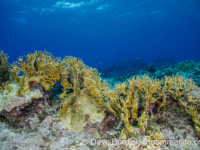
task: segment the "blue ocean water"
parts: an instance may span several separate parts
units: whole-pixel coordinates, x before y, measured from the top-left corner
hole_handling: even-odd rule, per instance
[[[65,55],[69,55],[81,58],[88,66],[97,68],[112,65],[119,61],[125,61],[137,59],[143,59],[146,63],[160,56],[160,58],[171,58],[177,61],[200,59],[200,1],[198,0],[139,0],[49,0],[0,0],[0,48],[10,57],[9,62],[16,61],[19,56],[23,56],[38,50],[51,52],[54,56],[63,58]]]

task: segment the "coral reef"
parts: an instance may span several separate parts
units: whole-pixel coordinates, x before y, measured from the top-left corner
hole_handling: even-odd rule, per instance
[[[163,65],[164,66],[171,66],[176,64],[177,62],[171,58],[162,58],[159,56],[157,56],[157,58],[151,60],[151,65],[154,65],[157,69],[161,69]]]
[[[25,58],[21,57],[11,65],[9,71],[10,79],[2,84],[0,94],[0,127],[4,128],[0,134],[1,140],[4,141],[0,145],[3,149],[25,149],[25,144],[30,144],[30,140],[35,140],[32,147],[35,149],[102,149],[114,149],[118,148],[123,149],[188,149],[188,144],[153,143],[153,141],[157,141],[162,139],[169,140],[177,139],[177,137],[182,139],[199,140],[200,134],[200,118],[198,114],[200,110],[200,90],[192,79],[187,76],[175,75],[167,76],[164,74],[157,79],[152,77],[156,76],[158,72],[153,65],[145,69],[135,76],[131,76],[125,81],[122,80],[111,85],[100,77],[98,71],[85,65],[82,60],[69,56],[67,56],[62,60],[47,52],[36,51],[34,54],[28,54]],[[199,65],[193,62],[183,62],[169,68],[176,72],[186,72],[190,74],[195,70],[198,71]],[[134,141],[141,141],[136,143],[128,144],[124,141],[129,140]],[[119,140],[120,142],[114,144],[108,144],[114,140]],[[22,141],[23,137],[28,137],[27,140]],[[192,145],[194,149],[200,145]],[[108,140],[105,142],[98,142],[96,141]],[[189,65],[191,70],[186,70]],[[150,74],[145,76],[144,72]],[[113,80],[108,81],[113,83]]]
[[[94,122],[98,121],[102,121],[105,116],[104,111],[106,107],[103,100],[104,96],[107,91],[108,87],[108,83],[102,81],[98,74],[97,70],[90,68],[89,67],[84,65],[82,61],[72,57],[65,57],[62,63],[66,65],[62,72],[61,79],[62,77],[61,84],[63,87],[63,93],[60,94],[60,98],[63,99],[61,105],[62,109],[59,112],[59,116],[63,116],[61,118],[62,121],[66,122],[67,127],[72,128],[76,130],[80,130],[84,128],[85,122],[85,116],[87,115],[90,121]]]
[[[171,66],[162,66],[162,68],[160,69],[158,69],[154,72],[148,69],[150,67],[147,67],[140,71],[139,73],[135,74],[136,76],[139,75],[147,74],[148,75],[151,77],[155,78],[160,79],[164,78],[164,76],[170,76],[178,74],[186,78],[192,78],[194,82],[200,85],[200,63],[198,62],[188,61],[184,61]],[[122,81],[131,76],[132,75],[130,75],[123,79],[121,79]]]
[[[111,66],[106,67],[102,68],[98,68],[99,72],[101,72],[101,76],[105,78],[112,78],[110,77],[119,78],[124,76],[133,75],[135,72],[135,74],[140,71],[140,70],[144,68],[144,70],[148,70],[152,73],[154,73],[156,69],[160,69],[164,66],[171,66],[176,64],[177,63],[175,60],[168,58],[160,58],[158,55],[158,57],[152,60],[151,59],[150,66],[148,66],[148,64],[141,59],[131,60],[126,61],[122,62],[118,62]]]
[[[192,78],[194,82],[200,85],[200,64],[199,62],[187,61],[183,61],[185,62],[180,62],[176,64],[174,64],[170,66],[166,66],[162,65],[161,67],[156,67],[156,64],[146,66],[141,70],[138,72],[132,72],[129,74],[125,76],[118,77],[112,78],[107,78],[106,76],[102,76],[103,79],[105,80],[114,87],[114,83],[122,83],[133,76],[138,76],[146,74],[147,75],[153,78],[161,79],[165,77],[166,76],[170,76],[178,74],[184,77],[185,78]]]
[[[162,80],[154,80],[146,76],[138,77],[127,81],[122,84],[116,85],[116,89],[110,92],[108,97],[109,97],[110,110],[115,114],[119,116],[123,121],[125,125],[126,131],[132,133],[131,123],[137,122],[140,128],[145,131],[145,129],[147,126],[147,122],[149,119],[148,111],[149,113],[150,111],[152,119],[153,114],[152,110],[155,109],[156,104],[159,99],[160,105],[157,105],[157,111],[166,106],[166,101],[168,98],[172,98],[181,103],[185,108],[186,112],[190,114],[190,116],[194,119],[195,127],[197,133],[200,131],[197,116],[197,109],[191,109],[191,107],[188,111],[188,106],[182,102],[186,100],[193,103],[193,100],[198,100],[199,105],[199,97],[192,97],[190,93],[192,91],[196,88],[194,83],[190,80],[186,80],[182,77],[177,75],[172,77],[166,77]],[[141,115],[138,114],[142,111]]]
[[[86,115],[89,115],[89,120],[93,122],[102,121],[105,116],[104,111],[106,107],[104,103],[103,97],[105,92],[107,92],[108,84],[102,81],[98,74],[97,70],[87,67],[89,66],[84,65],[82,61],[72,57],[65,57],[61,62],[61,58],[55,58],[52,54],[45,52],[37,52],[37,51],[33,54],[28,54],[24,60],[21,56],[16,63],[15,61],[11,66],[10,73],[11,71],[11,79],[12,83],[8,84],[10,85],[14,84],[16,88],[9,92],[5,91],[1,92],[2,105],[1,110],[6,111],[4,116],[8,116],[5,106],[7,106],[8,102],[13,100],[13,97],[19,96],[23,98],[20,99],[26,99],[27,102],[31,102],[39,100],[43,101],[41,105],[44,105],[46,100],[45,93],[52,89],[56,82],[61,83],[63,90],[59,96],[62,100],[61,107],[58,117],[66,124],[71,128],[78,130],[82,130],[85,124],[84,120]],[[23,74],[19,77],[20,72]],[[78,120],[81,123],[77,123]]]
[[[113,77],[125,76],[132,73],[133,72],[137,72],[146,66],[147,66],[147,63],[145,62],[141,59],[133,59],[135,60],[130,60],[123,62],[118,62],[111,66],[106,67],[104,68],[100,68],[98,69],[100,73],[105,75],[103,76],[110,77],[108,78]]]

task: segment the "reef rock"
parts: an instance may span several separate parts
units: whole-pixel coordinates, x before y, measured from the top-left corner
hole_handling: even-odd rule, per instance
[[[12,112],[11,111],[13,108],[23,106],[21,105],[26,104],[30,101],[24,97],[14,96],[16,97],[11,98],[10,100],[6,102],[4,109],[5,110],[8,112]]]

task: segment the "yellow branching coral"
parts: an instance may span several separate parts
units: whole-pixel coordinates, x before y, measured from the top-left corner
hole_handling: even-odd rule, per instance
[[[149,116],[147,110],[145,110],[142,114],[140,118],[139,119],[138,124],[140,128],[144,131],[145,131],[147,126],[147,122],[149,118]]]
[[[196,85],[193,83],[192,79],[185,79],[182,77],[178,75],[171,77],[165,77],[165,87],[163,88],[170,90],[172,97],[176,97],[182,105],[183,106],[184,106],[185,111],[190,115],[192,120],[194,124],[194,127],[198,136],[200,137],[200,117],[199,117],[197,109],[196,110],[195,106],[188,106],[188,102],[196,104],[196,101],[198,97],[196,95],[192,96],[190,93],[190,91],[192,91],[196,89]],[[188,101],[184,102],[185,98]],[[167,86],[168,84],[168,88]]]
[[[60,98],[64,99],[63,100],[61,104],[61,108],[59,112],[59,116],[66,118],[69,122],[67,125],[69,127],[70,125],[73,129],[78,130],[82,129],[84,125],[85,115],[89,115],[90,116],[90,120],[94,122],[98,120],[102,120],[104,116],[103,110],[107,107],[106,106],[104,102],[105,97],[105,93],[106,93],[108,88],[108,84],[104,81],[103,83],[97,71],[97,70],[90,68],[83,64],[84,63],[80,60],[72,57],[65,57],[61,64],[63,65],[62,71],[61,74],[61,84],[63,87],[63,93],[60,94]],[[76,122],[79,121],[79,123]]]
[[[83,79],[83,75],[85,72],[85,67],[82,61],[77,59],[73,57],[65,57],[62,63],[63,66],[61,75],[62,79],[61,83],[64,88],[63,90],[64,90],[60,97],[63,98],[67,96],[66,92],[68,92],[68,90],[73,90],[74,94],[78,96],[81,93],[79,93],[81,86],[82,82],[80,81]]]
[[[0,54],[0,58],[1,66],[6,66],[7,65],[7,61],[8,57],[6,53],[5,55],[4,53],[1,49]]]
[[[61,76],[59,72],[59,69],[58,69],[52,65],[52,66],[49,67],[43,70],[43,77],[46,84],[47,82],[50,86],[50,88],[53,88],[53,86],[55,83],[60,81],[61,80]]]
[[[52,54],[45,51],[43,51],[45,52],[37,51],[33,54],[26,55],[24,60],[22,56],[20,57],[19,57],[18,61],[13,63],[11,66],[10,73],[11,71],[11,80],[15,80],[15,82],[19,83],[20,89],[21,90],[22,90],[24,85],[30,78],[37,77],[41,78],[40,83],[41,81],[43,85],[47,91],[52,88],[53,88],[53,86],[56,82],[60,82],[61,78],[61,73],[63,66],[61,63],[61,59],[59,58],[55,58]],[[17,77],[20,73],[21,71],[23,74],[21,78]],[[19,95],[20,93],[22,94],[20,90],[19,93],[18,91]]]
[[[121,140],[126,140],[127,136],[126,138],[126,134],[123,129],[122,131],[119,138]]]
[[[63,60],[62,64],[64,64],[65,68],[63,69],[61,77],[62,79],[61,84],[63,87],[63,92],[60,96],[60,98],[65,98],[70,96],[70,94],[67,94],[65,93],[72,89],[74,97],[77,97],[82,96],[83,93],[87,94],[98,101],[103,105],[105,105],[103,102],[103,96],[106,91],[107,91],[106,87],[108,87],[108,85],[106,81],[102,82],[101,78],[100,78],[98,73],[97,70],[90,68],[84,65],[82,61],[72,57],[67,57]]]
[[[106,93],[109,91],[109,85],[106,81],[102,81],[101,77],[100,79],[100,73],[99,75],[96,69],[91,69],[93,68],[86,67],[86,72],[83,77],[84,81],[83,79],[83,83],[82,85],[84,89],[84,92],[88,95],[94,99],[99,103],[99,107],[104,107],[102,108],[106,107],[104,102]]]
[[[159,146],[164,142],[160,140],[162,140],[162,136],[161,135],[157,133],[155,134],[150,131],[150,135],[146,138],[151,141],[150,144],[152,144],[154,146]],[[152,140],[152,138],[153,137],[156,139]]]
[[[68,96],[69,96],[69,94],[67,95],[66,93],[69,92],[70,89],[73,89],[72,84],[69,83],[67,79],[67,76],[63,76],[61,82],[62,88],[63,86],[63,90],[62,94],[59,95],[60,98],[63,99],[67,97]]]
[[[0,85],[0,92],[4,90],[5,87],[9,92],[13,89],[12,88],[10,85],[9,87],[9,83],[11,82],[8,81],[4,83],[3,83],[1,87]]]
[[[155,80],[151,79],[147,76],[142,76],[144,77],[137,77],[127,81],[122,84],[116,85],[116,89],[108,94],[109,100],[110,105],[109,106],[110,110],[116,114],[121,117],[121,118],[124,122],[126,127],[127,132],[132,132],[131,124],[136,121],[138,122],[139,120],[139,125],[144,131],[147,124],[148,116],[147,109],[150,105],[151,104],[155,103],[159,97],[159,93],[157,92],[161,90],[161,88],[159,80]],[[143,108],[145,108],[140,118],[138,118],[138,115],[139,99],[141,103],[142,101]]]
[[[194,125],[195,130],[198,136],[200,137],[200,115],[199,117],[197,109],[193,106],[188,106],[181,101],[183,100],[180,100],[181,103],[184,107],[186,112],[190,115]]]
[[[17,62],[13,62],[13,64],[12,64],[10,69],[11,77],[12,80],[17,80],[18,78],[19,73],[20,75],[20,67],[19,67]]]
[[[62,77],[61,84],[63,87],[63,92],[64,93],[60,94],[60,98],[64,99],[69,98],[69,100],[68,101],[64,101],[60,104],[63,108],[59,111],[59,115],[63,116],[66,112],[69,105],[69,104],[74,105],[72,104],[76,105],[76,110],[78,110],[78,102],[77,104],[78,99],[81,95],[81,88],[84,88],[80,85],[82,84],[83,75],[85,71],[85,67],[82,61],[72,57],[65,57],[63,61],[62,62],[63,66],[61,76]],[[66,93],[70,90],[74,91],[73,92],[68,94]]]
[[[137,122],[140,128],[145,131],[149,117],[148,108],[159,100],[163,100],[159,108],[165,107],[166,99],[172,97],[182,102],[182,99],[190,100],[195,98],[190,95],[190,91],[194,90],[196,88],[195,85],[191,79],[185,79],[178,75],[170,77],[166,76],[163,80],[152,79],[145,75],[143,76],[139,76],[134,78],[127,81],[122,84],[117,85],[115,90],[111,91],[107,94],[109,106],[110,111],[119,116],[125,123],[126,131],[131,132],[131,126],[133,122]],[[192,108],[187,110],[193,118],[197,118],[196,110]],[[138,116],[138,110],[139,106],[142,111],[141,116]],[[200,126],[196,122],[196,128],[198,129]]]

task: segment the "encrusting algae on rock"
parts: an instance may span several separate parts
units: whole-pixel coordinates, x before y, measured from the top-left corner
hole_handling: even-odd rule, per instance
[[[133,136],[139,136],[135,132],[135,128],[140,128],[141,135],[150,129],[148,123],[151,120],[156,119],[156,115],[163,111],[168,104],[168,101],[171,100],[181,105],[192,120],[196,133],[200,138],[200,118],[198,114],[200,101],[199,96],[191,93],[197,89],[197,88],[194,82],[190,79],[184,79],[181,75],[167,76],[162,80],[153,79],[146,75],[134,77],[120,84],[116,84],[115,88],[111,89],[110,85],[105,81],[102,80],[98,71],[87,66],[83,62],[83,61],[76,58],[67,56],[62,60],[59,58],[55,58],[51,53],[37,51],[33,54],[30,54],[24,57],[19,57],[18,61],[13,63],[8,69],[10,78],[9,80],[1,84],[0,91],[0,115],[4,115],[9,121],[13,117],[18,118],[18,123],[23,120],[21,117],[31,113],[34,109],[42,109],[41,114],[39,114],[35,111],[39,117],[39,118],[44,120],[49,111],[46,109],[53,106],[53,102],[49,100],[52,90],[55,89],[55,84],[59,83],[62,89],[61,92],[57,93],[61,101],[59,105],[59,109],[55,113],[57,119],[62,126],[67,129],[72,129],[76,131],[81,131],[90,126],[98,126],[98,123],[102,123],[106,130],[114,129],[118,131],[118,134],[110,134],[122,140],[128,139]],[[154,136],[159,140],[162,136],[158,133],[154,133],[150,132],[150,138]],[[95,131],[101,139],[103,136],[99,130]],[[28,107],[32,107],[29,111]]]

